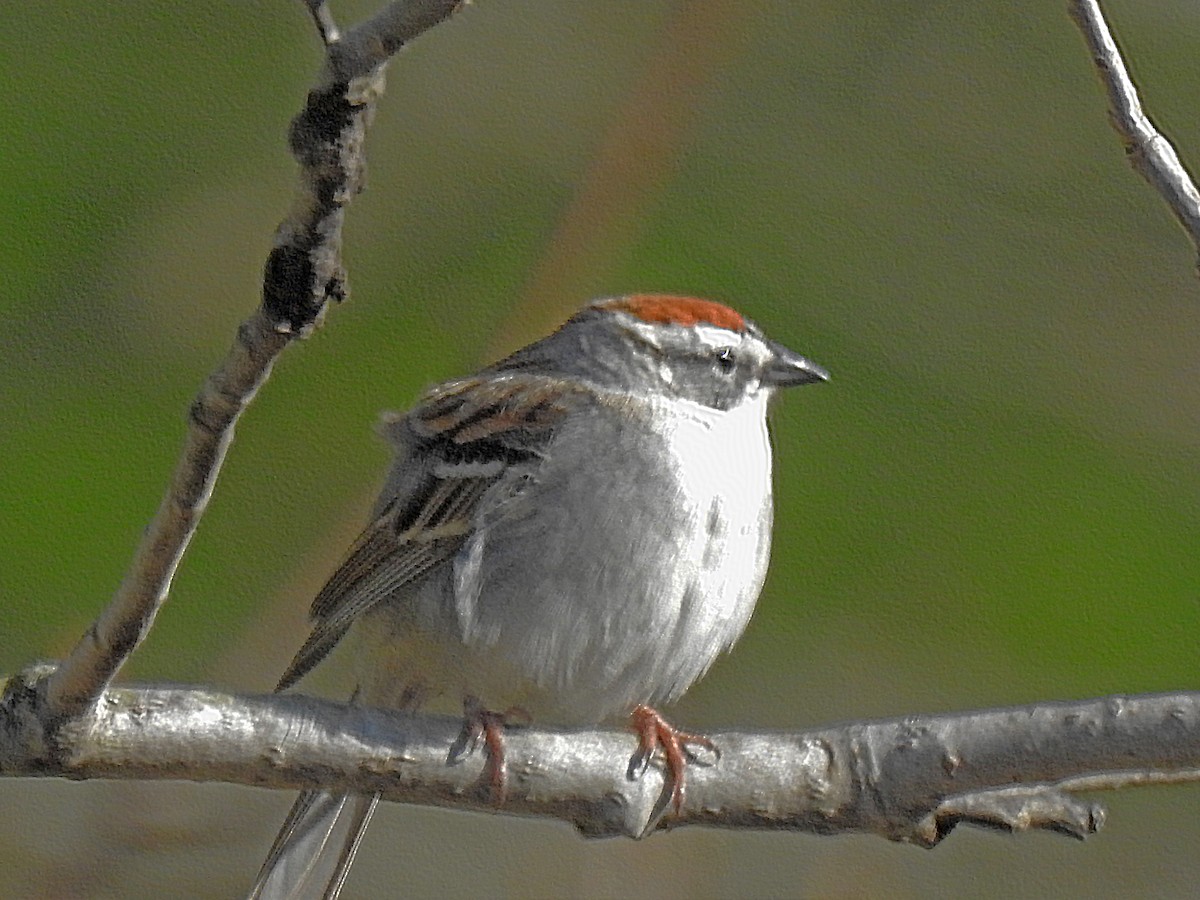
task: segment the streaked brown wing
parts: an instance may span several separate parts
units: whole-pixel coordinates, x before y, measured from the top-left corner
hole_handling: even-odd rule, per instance
[[[448,384],[432,391],[425,400],[398,424],[411,428],[419,443],[409,458],[414,466],[422,463],[420,456],[440,461],[420,489],[407,498],[398,498],[360,535],[345,559],[313,601],[310,613],[315,627],[279,681],[276,691],[290,687],[324,658],[362,614],[454,556],[468,537],[480,499],[509,466],[540,457],[548,444],[552,426],[565,415],[562,385],[546,379],[519,375],[498,381],[475,378]]]
[[[321,660],[346,633],[355,620],[378,603],[453,556],[465,539],[474,507],[494,478],[434,480],[416,521],[402,532],[398,531],[397,509],[389,509],[362,533],[345,560],[315,598],[310,613],[315,623],[312,632],[279,681],[276,690],[281,691],[292,685]]]

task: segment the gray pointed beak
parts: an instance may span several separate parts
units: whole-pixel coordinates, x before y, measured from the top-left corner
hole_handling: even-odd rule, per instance
[[[773,342],[768,342],[773,355],[772,363],[764,370],[761,380],[763,384],[770,387],[790,387],[828,380],[829,374],[827,370],[780,344]]]

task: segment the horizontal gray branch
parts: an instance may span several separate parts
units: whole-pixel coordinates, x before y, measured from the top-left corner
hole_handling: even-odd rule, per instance
[[[627,731],[510,728],[507,741],[509,788],[500,813],[563,818],[585,834],[642,836],[652,829],[694,825],[870,833],[932,847],[960,821],[1015,830],[1044,828],[1085,838],[1102,824],[1103,810],[1070,797],[1068,790],[1113,788],[1133,784],[1200,780],[1200,692],[1182,692],[854,723],[800,733],[718,733],[711,736],[721,751],[719,759],[701,759],[689,767],[687,800],[680,816],[665,815],[671,793],[660,765],[641,773],[629,769],[637,739]],[[0,775],[216,781],[284,789],[316,787],[382,793],[385,799],[406,803],[493,810],[483,752],[464,748],[460,720],[353,707],[302,696],[238,696],[197,688],[131,687],[109,689],[93,712],[49,728],[42,724],[41,690],[52,667],[41,667],[9,682],[0,711]]]

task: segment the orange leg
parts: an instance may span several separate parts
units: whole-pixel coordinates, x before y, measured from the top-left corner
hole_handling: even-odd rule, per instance
[[[655,710],[640,703],[631,714],[632,726],[639,737],[639,747],[631,764],[631,772],[636,769],[645,771],[655,750],[661,749],[665,758],[667,771],[672,782],[672,802],[676,815],[680,813],[685,795],[685,772],[688,759],[695,759],[695,755],[687,748],[689,744],[697,745],[719,756],[719,750],[707,737],[677,729],[669,723]]]
[[[469,697],[464,700],[465,730],[465,742],[473,752],[482,738],[489,760],[489,779],[494,802],[498,805],[504,803],[507,787],[507,768],[505,744],[505,730],[510,720],[515,718],[530,721],[529,713],[517,706],[500,713],[484,709],[477,698]]]

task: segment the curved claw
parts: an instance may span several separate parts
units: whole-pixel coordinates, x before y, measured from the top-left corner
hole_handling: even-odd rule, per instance
[[[464,730],[458,744],[473,753],[477,748],[481,739],[488,755],[488,774],[493,802],[499,805],[505,802],[507,789],[507,766],[505,746],[505,731],[511,718],[523,719],[527,724],[531,718],[524,709],[513,707],[501,713],[484,709],[475,698],[467,698],[464,702]]]
[[[698,761],[698,757],[687,745],[696,745],[704,748],[720,759],[720,750],[710,739],[702,735],[677,729],[665,720],[661,714],[644,704],[639,704],[631,715],[631,723],[639,738],[638,749],[631,760],[628,775],[644,774],[656,749],[662,749],[671,784],[671,801],[676,815],[680,814],[685,796],[685,775],[687,763]]]

